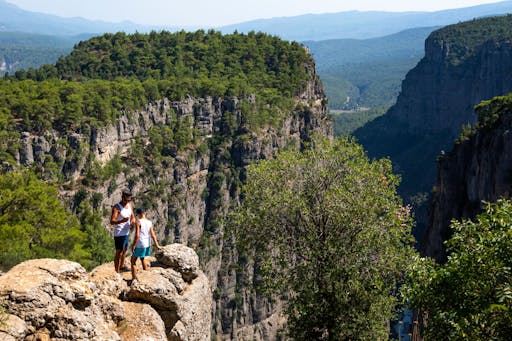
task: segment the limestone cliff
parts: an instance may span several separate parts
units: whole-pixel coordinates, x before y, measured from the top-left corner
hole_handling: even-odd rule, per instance
[[[193,250],[179,244],[173,244],[156,253],[156,258],[150,257],[152,265],[147,271],[139,271],[137,280],[128,287],[126,279],[132,278],[129,273],[119,274],[114,272],[112,263],[103,265],[88,273],[79,264],[65,260],[41,259],[26,261],[16,266],[0,277],[0,296],[5,312],[1,314],[3,322],[0,326],[0,339],[8,340],[168,340],[209,341],[211,320],[211,291],[207,278],[199,268],[198,258]]]
[[[510,133],[512,128],[512,106],[510,102],[510,96],[497,98],[480,106],[478,110],[480,117],[478,127],[466,136],[462,136],[450,152],[440,157],[437,166],[437,177],[430,205],[429,223],[424,241],[423,252],[439,261],[445,260],[446,255],[443,243],[450,235],[449,226],[451,219],[474,218],[480,211],[482,207],[482,201],[493,202],[502,197],[509,198],[512,193],[512,137]]]
[[[473,107],[481,101],[512,91],[512,16],[508,16],[484,18],[447,26],[432,33],[425,42],[425,57],[406,76],[396,103],[386,114],[368,123],[353,133],[372,157],[389,157],[393,163],[394,169],[402,178],[398,191],[407,203],[412,204],[417,224],[413,232],[420,243],[427,225],[428,198],[434,184],[436,157],[444,150],[449,150],[460,132],[462,125],[476,123],[476,116]]]
[[[358,130],[355,134],[372,156],[380,157],[389,156],[393,162],[397,171],[402,174],[403,182],[400,190],[407,200],[418,192],[430,192],[435,178],[435,157],[444,149],[449,149],[463,125],[477,122],[473,107],[483,100],[512,91],[512,47],[511,42],[512,16],[505,16],[475,20],[446,27],[432,33],[425,42],[425,57],[407,75],[402,84],[402,89],[395,105],[384,115]]]
[[[244,179],[244,166],[260,159],[270,158],[279,150],[285,148],[300,149],[314,131],[332,137],[332,125],[327,116],[325,96],[313,65],[307,65],[311,80],[300,95],[295,97],[289,110],[280,113],[281,120],[276,124],[267,124],[251,131],[244,122],[248,103],[257,104],[259,99],[251,94],[248,98],[226,97],[214,97],[196,98],[188,96],[182,101],[163,100],[149,103],[142,110],[124,113],[114,124],[75,131],[71,134],[50,130],[43,133],[22,132],[21,147],[16,156],[17,162],[24,166],[32,165],[51,180],[54,176],[63,179],[60,194],[71,209],[76,209],[83,200],[102,210],[106,226],[111,207],[119,200],[122,189],[130,188],[134,194],[134,203],[149,208],[149,215],[155,224],[159,239],[165,242],[179,242],[193,247],[199,254],[207,276],[214,291],[212,330],[223,339],[271,340],[275,337],[278,329],[284,322],[279,312],[280,303],[257,295],[248,288],[244,281],[253,278],[253,268],[249,265],[240,265],[238,255],[232,244],[225,245],[223,227],[220,220],[229,209],[238,204],[240,184]],[[194,136],[194,142],[182,149],[172,144],[159,156],[148,153],[159,140],[162,131],[178,124],[186,127]],[[109,167],[117,163],[117,170],[106,178],[97,174],[95,170]],[[244,276],[239,272],[245,266]]]

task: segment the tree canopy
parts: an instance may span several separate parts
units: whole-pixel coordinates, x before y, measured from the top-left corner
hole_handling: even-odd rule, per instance
[[[411,283],[404,287],[404,295],[410,302],[411,307],[419,309],[426,318],[425,337],[430,340],[509,340],[512,332],[512,201],[502,199],[495,203],[488,203],[482,213],[474,220],[452,221],[453,235],[446,243],[449,254],[447,262],[442,266],[427,258],[417,258],[413,267]]]
[[[389,331],[388,323],[397,302],[396,294],[406,263],[412,252],[411,221],[408,210],[403,208],[395,190],[398,180],[391,172],[391,163],[387,160],[369,161],[362,148],[349,139],[341,139],[331,142],[317,138],[305,152],[281,152],[275,159],[262,161],[248,168],[242,206],[231,217],[230,222],[242,253],[254,250],[264,277],[263,288],[292,292],[288,303],[289,331],[292,338],[298,340],[326,340],[387,339]]]
[[[448,60],[454,65],[460,64],[465,60],[475,55],[481,48],[481,46],[488,42],[501,43],[507,44],[512,37],[512,14],[506,14],[508,15],[487,17],[475,19],[447,26],[435,31],[430,35],[429,39],[447,46],[446,51]]]
[[[109,243],[104,242],[109,238],[107,231],[85,206],[80,209],[80,215],[84,222],[82,226],[75,215],[64,208],[58,198],[56,187],[47,184],[40,180],[30,171],[0,174],[0,269],[5,270],[22,261],[35,258],[65,258],[80,262],[87,268],[94,266],[106,260],[106,252],[111,253]]]

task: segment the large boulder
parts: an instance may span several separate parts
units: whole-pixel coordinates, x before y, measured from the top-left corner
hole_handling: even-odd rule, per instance
[[[112,263],[99,266],[89,273],[79,264],[65,260],[45,259],[29,260],[18,265],[0,277],[0,296],[5,312],[2,317],[3,324],[0,324],[0,340],[184,340],[210,340],[211,314],[211,290],[207,279],[197,265],[192,272],[192,267],[178,262],[174,267],[158,262],[155,258],[148,257],[152,264],[146,272],[139,267],[138,279],[131,283],[130,273],[116,274]],[[188,259],[194,250],[181,246],[171,246],[168,250],[185,250],[183,256],[173,255],[180,259]],[[195,276],[192,280],[191,273]]]
[[[197,277],[200,271],[199,264],[199,257],[194,251],[194,250],[181,244],[175,243],[164,247],[155,254],[156,257],[159,262],[168,266],[180,273],[185,281],[190,282]]]

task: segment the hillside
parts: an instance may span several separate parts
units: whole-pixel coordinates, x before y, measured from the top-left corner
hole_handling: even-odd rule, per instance
[[[356,39],[343,39],[319,41],[306,41],[305,45],[309,47],[318,65],[318,71],[325,84],[326,91],[331,109],[351,109],[361,107],[368,107],[372,108],[383,107],[387,108],[394,103],[398,94],[401,82],[407,72],[414,67],[424,54],[424,41],[436,27],[426,27],[406,30],[395,34],[377,38],[360,40]]]
[[[18,70],[38,67],[43,64],[53,64],[60,57],[66,55],[70,52],[78,37],[65,38],[61,37],[17,32],[0,32],[0,76],[8,72],[11,74]]]
[[[432,33],[427,40],[425,56],[407,75],[402,84],[402,89],[395,105],[383,116],[369,123],[354,133],[373,157],[389,156],[403,179],[401,190],[404,197],[409,201],[421,203],[426,193],[430,192],[434,181],[436,156],[443,150],[448,149],[459,134],[463,125],[476,123],[476,117],[473,107],[483,100],[512,91],[512,61],[510,57],[512,49],[509,37],[512,30],[512,16],[491,17],[448,26]]]
[[[177,242],[189,245],[196,250],[215,293],[212,330],[222,338],[244,337],[259,340],[265,335],[275,335],[280,325],[280,300],[272,301],[248,288],[257,266],[239,259],[235,247],[223,239],[223,218],[229,208],[237,205],[246,166],[259,159],[270,158],[280,149],[300,149],[314,131],[324,135],[332,134],[331,124],[326,115],[326,101],[312,58],[302,46],[260,33],[224,35],[214,31],[193,33],[108,34],[82,42],[67,56],[56,63],[0,80],[0,132],[2,139],[0,155],[2,173],[9,174],[20,168],[27,169],[58,188],[60,197],[78,218],[83,231],[94,231],[106,224],[112,206],[119,199],[122,189],[129,188],[134,194],[135,205],[147,207],[163,244]],[[240,262],[247,264],[242,274]]]

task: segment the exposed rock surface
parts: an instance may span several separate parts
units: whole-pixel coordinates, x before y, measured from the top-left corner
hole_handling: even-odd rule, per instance
[[[434,32],[428,38],[425,43],[425,57],[406,76],[396,103],[386,114],[378,118],[356,131],[355,135],[372,157],[390,157],[396,171],[403,176],[399,191],[406,201],[414,203],[422,196],[430,193],[435,180],[435,167],[436,157],[444,150],[449,150],[460,132],[462,125],[476,122],[476,116],[473,107],[482,101],[500,95],[508,94],[512,89],[512,46],[509,38],[483,33],[487,25],[494,28],[493,17],[465,23],[461,26],[453,25]],[[426,221],[426,209],[416,213],[420,221],[418,225],[422,228]],[[500,24],[504,31],[510,31],[510,20],[506,18],[506,24]],[[474,42],[470,49],[468,45]]]
[[[285,148],[301,149],[315,131],[328,137],[333,135],[332,124],[327,115],[326,99],[314,65],[305,65],[309,72],[311,80],[299,95],[294,98],[294,103],[276,125],[264,125],[253,132],[241,124],[244,114],[242,103],[258,103],[258,98],[252,94],[245,98],[221,98],[217,97],[195,98],[188,96],[182,101],[173,102],[166,99],[147,104],[144,110],[122,114],[115,123],[66,134],[56,131],[49,131],[42,134],[22,132],[21,145],[17,158],[19,164],[36,166],[49,177],[59,176],[64,178],[64,184],[60,190],[61,196],[74,211],[82,200],[88,201],[104,212],[105,226],[112,205],[120,199],[122,190],[128,186],[134,194],[134,204],[148,207],[149,218],[154,222],[159,241],[183,243],[194,248],[200,256],[202,266],[214,292],[212,331],[223,339],[269,340],[278,330],[277,323],[267,323],[274,313],[279,311],[280,303],[260,297],[248,288],[239,272],[239,257],[233,245],[224,243],[222,218],[227,211],[239,202],[240,185],[244,178],[244,167],[257,160],[271,158],[278,151]],[[171,145],[160,160],[150,154],[143,156],[152,146],[151,132],[156,128],[173,129],[177,122],[192,129],[198,138],[197,144],[180,149]],[[106,180],[89,180],[87,167],[92,161],[106,166],[117,157],[121,159],[124,169]],[[251,278],[254,269],[247,265],[247,276]],[[136,148],[142,154],[134,161]],[[278,312],[274,321],[282,321]],[[191,280],[186,273],[185,281]]]
[[[0,296],[7,314],[5,321],[0,328],[0,337],[4,340],[164,340],[210,341],[211,325],[211,291],[207,278],[199,268],[195,270],[196,278],[187,282],[182,279],[183,275],[180,270],[158,262],[153,259],[153,264],[147,271],[139,271],[137,280],[129,287],[124,277],[115,273],[111,263],[102,265],[89,273],[79,264],[65,260],[45,259],[30,260],[17,265],[0,278]],[[175,244],[166,246],[162,252],[168,260],[177,256],[182,259],[190,256],[192,250],[185,250],[187,254],[181,256],[177,250],[183,250],[183,246]],[[130,274],[123,274],[126,278],[130,278]]]
[[[512,193],[512,108],[511,104],[500,105],[499,119],[491,125],[479,129],[465,140],[454,146],[453,150],[440,158],[438,164],[436,185],[435,185],[430,206],[429,225],[424,241],[423,252],[441,262],[447,259],[443,242],[450,236],[449,226],[451,219],[474,218],[480,211],[482,207],[482,201],[493,202],[502,197],[509,198]],[[490,106],[498,106],[501,100],[496,98]]]

